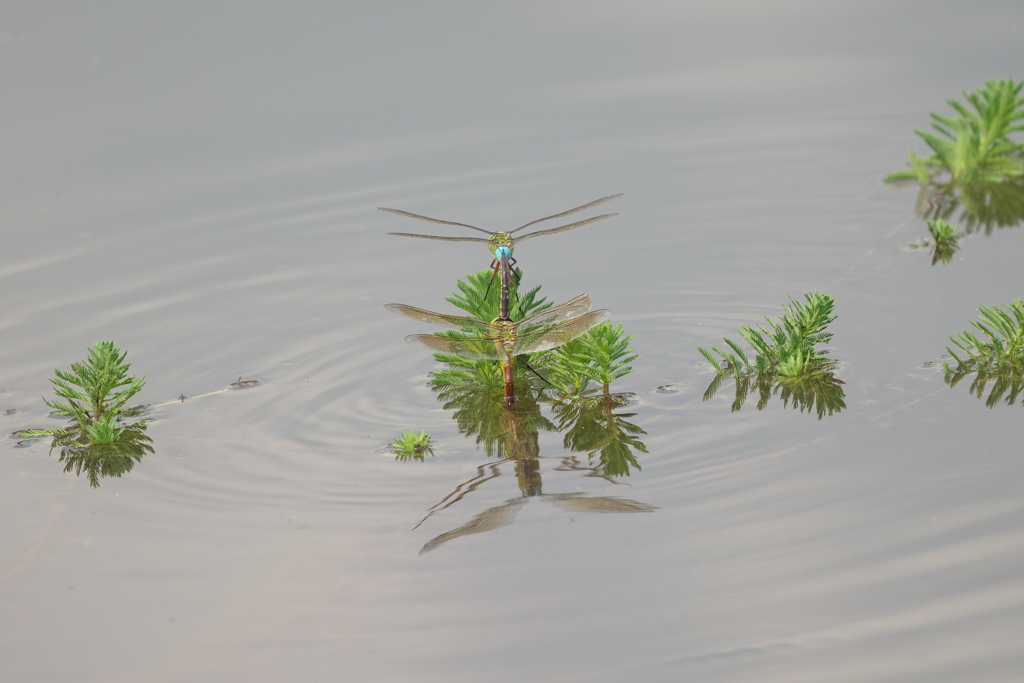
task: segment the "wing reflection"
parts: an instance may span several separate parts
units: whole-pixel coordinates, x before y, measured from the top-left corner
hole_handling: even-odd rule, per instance
[[[554,461],[553,471],[561,473],[579,472],[584,478],[598,478],[618,485],[607,470],[612,470],[616,476],[628,476],[631,467],[639,467],[632,449],[645,453],[647,448],[635,438],[644,431],[624,421],[633,414],[618,414],[613,411],[628,402],[621,396],[609,395],[607,399],[591,397],[572,408],[563,403],[556,412],[559,422],[558,426],[542,417],[536,400],[522,399],[511,407],[477,396],[483,389],[469,387],[464,401],[450,401],[446,407],[455,409],[461,431],[468,436],[476,436],[489,455],[497,455],[500,459],[479,466],[474,476],[460,483],[428,512],[416,528],[432,517],[465,500],[485,484],[501,476],[511,464],[521,495],[479,512],[464,524],[434,537],[422,546],[420,553],[425,553],[457,538],[498,529],[514,522],[519,511],[534,497],[574,514],[591,513],[614,514],[650,512],[658,508],[647,503],[615,496],[591,495],[584,491],[544,493],[542,467],[545,462]],[[540,429],[566,431],[565,446],[571,451],[586,452],[592,464],[584,465],[576,455],[541,457],[538,437]],[[607,458],[608,451],[619,453],[619,457]],[[452,399],[450,389],[445,395]]]

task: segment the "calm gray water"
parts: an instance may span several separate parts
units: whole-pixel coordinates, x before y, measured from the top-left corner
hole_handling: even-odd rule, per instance
[[[147,384],[139,399],[156,406],[149,432],[156,450],[126,475],[95,487],[65,472],[47,443],[6,442],[0,461],[0,678],[6,681],[513,681],[1019,681],[1024,665],[1024,508],[1019,405],[988,408],[963,386],[947,388],[938,365],[948,341],[986,306],[1020,297],[1024,229],[968,237],[950,264],[931,267],[927,251],[905,249],[926,233],[913,211],[914,191],[885,188],[880,179],[923,147],[912,131],[989,77],[1024,79],[1024,8],[1017,2],[721,3],[715,6],[652,2],[183,4],[6,2],[0,8],[3,248],[0,252],[0,427],[7,431],[48,424],[49,378],[100,339],[116,339]],[[539,468],[547,497],[522,498],[511,463],[415,528],[431,509],[495,461],[462,435],[424,383],[435,361],[402,339],[425,328],[382,309],[390,301],[442,311],[458,277],[488,264],[482,246],[405,240],[384,233],[440,228],[375,211],[384,205],[499,230],[617,192],[617,218],[527,243],[515,250],[526,278],[556,302],[587,292],[634,336],[635,370],[614,388],[638,395],[631,408],[648,450],[631,476],[608,481],[569,461],[559,434],[541,433]],[[836,298],[833,348],[848,408],[822,420],[779,403],[730,412],[730,388],[701,401],[713,373],[698,352],[815,288]],[[437,454],[425,462],[396,462],[385,446],[404,429],[428,430]],[[506,526],[454,539],[421,555],[424,544],[496,507],[515,515]],[[620,498],[659,508],[646,514],[593,514],[573,496]],[[215,393],[240,377],[261,381],[255,389]]]

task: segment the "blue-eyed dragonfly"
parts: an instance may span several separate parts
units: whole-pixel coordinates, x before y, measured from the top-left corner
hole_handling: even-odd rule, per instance
[[[442,241],[471,242],[478,242],[486,244],[492,252],[493,258],[491,266],[496,275],[501,275],[502,281],[501,318],[508,318],[508,277],[516,263],[513,254],[515,244],[534,237],[562,232],[619,215],[613,212],[553,228],[517,235],[519,231],[542,222],[565,217],[621,197],[623,193],[619,193],[598,199],[572,209],[535,220],[509,231],[490,231],[474,226],[462,223],[432,218],[402,210],[380,207],[379,210],[440,224],[469,228],[487,234],[487,238],[439,236],[408,233],[389,233],[387,234]]]

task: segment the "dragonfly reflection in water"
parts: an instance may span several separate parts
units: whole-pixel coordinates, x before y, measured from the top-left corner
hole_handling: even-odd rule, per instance
[[[384,307],[389,310],[414,319],[452,329],[473,332],[477,335],[460,337],[420,334],[406,336],[406,342],[440,353],[447,353],[473,359],[495,360],[502,362],[506,402],[510,404],[515,401],[513,373],[513,356],[550,350],[581,336],[597,325],[609,319],[611,314],[607,309],[589,312],[592,305],[589,295],[583,294],[565,303],[546,309],[517,322],[499,318],[489,323],[472,317],[441,314],[401,304],[389,304]]]

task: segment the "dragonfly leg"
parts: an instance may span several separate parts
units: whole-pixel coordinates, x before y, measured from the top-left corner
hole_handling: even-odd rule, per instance
[[[546,378],[541,375],[530,365],[520,358],[519,360],[522,364],[542,381],[546,384],[550,385],[551,384]]]
[[[480,304],[474,312],[478,313],[486,301],[494,281],[498,274],[500,263],[497,259],[493,259],[491,264],[492,276],[485,291],[484,295]]]

